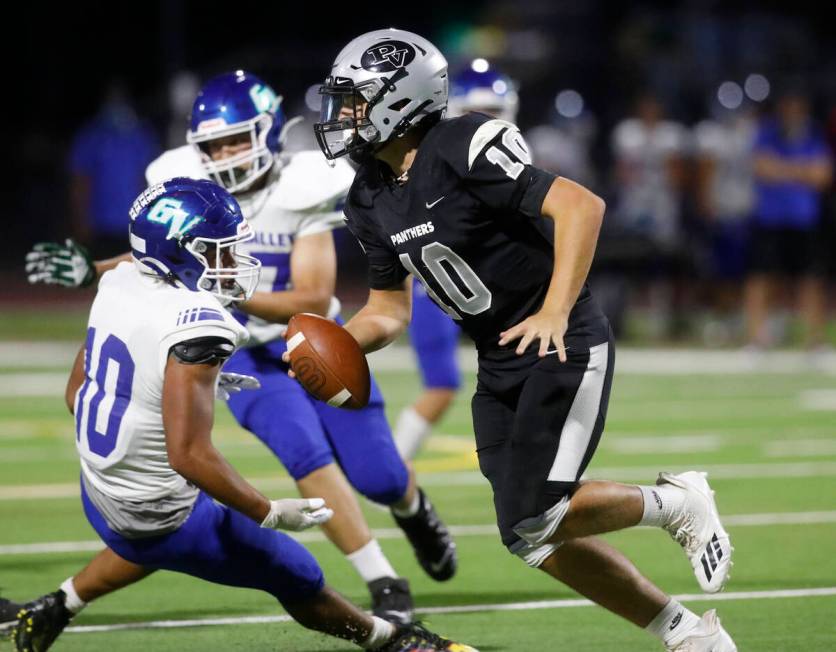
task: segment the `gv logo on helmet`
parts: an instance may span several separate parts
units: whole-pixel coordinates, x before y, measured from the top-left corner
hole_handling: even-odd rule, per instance
[[[181,208],[183,202],[169,197],[163,197],[148,212],[147,219],[151,222],[162,224],[168,226],[168,233],[165,239],[176,239],[179,241],[186,233],[203,220],[203,216],[192,216],[186,211]]]
[[[407,65],[415,59],[415,50],[410,44],[395,40],[381,42],[367,49],[361,57],[361,66],[365,69],[372,72],[391,72]]]

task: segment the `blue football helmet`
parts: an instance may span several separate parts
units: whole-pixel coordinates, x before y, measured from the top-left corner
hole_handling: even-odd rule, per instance
[[[280,107],[281,99],[270,87],[253,74],[239,70],[212,78],[203,86],[194,103],[190,119],[190,127],[187,133],[187,141],[198,149],[205,169],[210,178],[230,192],[243,192],[248,190],[276,164],[277,156],[282,148],[282,131],[286,122],[284,114]],[[240,134],[249,136],[250,146],[245,152],[214,161],[210,153],[210,141]]]
[[[448,103],[448,115],[453,118],[472,111],[481,112],[514,123],[516,120],[518,108],[518,97],[515,83],[508,77],[491,68],[485,60],[475,60],[471,66],[451,78],[450,91]]]
[[[133,257],[142,272],[158,276],[175,287],[184,287],[191,291],[206,291],[214,295],[224,304],[248,299],[254,291],[259,279],[261,263],[256,258],[235,252],[236,245],[252,238],[253,233],[237,202],[231,194],[211,181],[179,177],[147,188],[134,202],[129,212],[130,219],[129,232]]]

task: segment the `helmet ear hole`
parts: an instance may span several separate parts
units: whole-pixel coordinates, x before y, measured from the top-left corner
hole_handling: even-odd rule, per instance
[[[411,98],[404,98],[400,100],[391,104],[388,108],[393,111],[401,111],[405,107],[411,102]]]

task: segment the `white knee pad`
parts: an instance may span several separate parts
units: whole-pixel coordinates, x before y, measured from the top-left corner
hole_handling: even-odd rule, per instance
[[[537,568],[558,548],[560,544],[546,544],[537,546],[533,546],[521,540],[509,547],[511,552],[519,557],[529,566],[533,568]]]
[[[565,496],[541,515],[525,519],[511,529],[522,539],[510,547],[510,551],[520,557],[531,567],[538,567],[559,547],[560,542],[546,543],[552,536],[565,516],[569,506],[569,498]]]
[[[533,546],[540,546],[550,539],[561,523],[569,508],[569,497],[565,496],[543,513],[537,516],[524,519],[512,527],[513,531],[527,543]]]

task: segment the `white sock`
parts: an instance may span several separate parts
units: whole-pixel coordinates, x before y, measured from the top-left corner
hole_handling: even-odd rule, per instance
[[[409,518],[417,514],[421,506],[420,492],[416,486],[413,498],[409,505],[405,508],[398,508],[392,507],[391,510],[394,515],[400,518]]]
[[[354,567],[363,580],[367,583],[371,582],[382,577],[388,577],[397,578],[397,574],[384,554],[379,544],[376,539],[372,539],[366,544],[355,552],[346,555],[347,559]]]
[[[372,630],[367,638],[358,645],[364,649],[376,649],[381,647],[388,643],[395,634],[396,630],[395,626],[391,623],[379,617],[372,616],[373,622],[373,626]]]
[[[431,431],[432,424],[419,414],[412,407],[408,407],[400,413],[395,426],[393,436],[397,448],[403,460],[412,460]]]
[[[660,639],[668,648],[672,648],[686,638],[689,634],[700,622],[700,618],[695,614],[683,606],[676,599],[671,599],[655,618],[645,627],[646,631]]]
[[[671,521],[680,511],[684,505],[686,494],[682,489],[669,485],[662,485],[658,486],[638,486],[644,499],[644,510],[639,525],[662,527]]]
[[[80,598],[75,589],[73,583],[73,577],[66,579],[59,588],[66,594],[65,607],[74,615],[78,614],[88,604]]]

